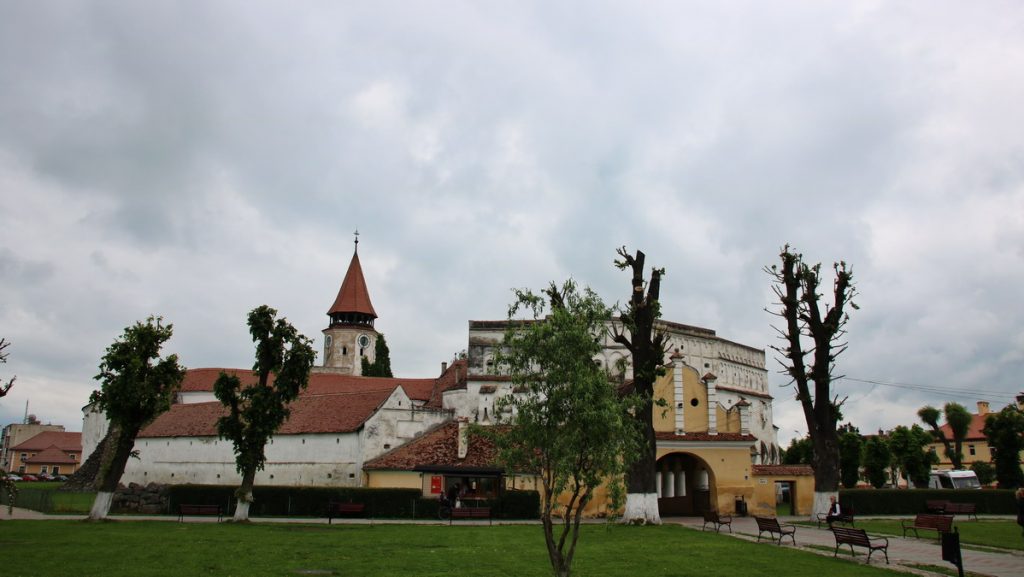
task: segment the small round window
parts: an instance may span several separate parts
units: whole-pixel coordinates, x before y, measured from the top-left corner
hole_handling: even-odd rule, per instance
[[[699,400],[696,398],[692,398],[690,402],[691,406],[696,407],[699,405]]]

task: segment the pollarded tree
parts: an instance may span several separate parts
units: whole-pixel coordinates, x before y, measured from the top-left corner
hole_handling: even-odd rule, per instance
[[[390,358],[390,353],[383,334],[379,334],[375,344],[375,349],[374,362],[370,363],[365,356],[361,358],[361,375],[372,377],[393,377]]]
[[[662,268],[652,268],[649,283],[644,280],[645,254],[638,250],[635,256],[628,253],[624,246],[616,250],[621,259],[614,263],[621,270],[628,269],[632,272],[632,292],[626,308],[619,318],[623,330],[616,329],[613,335],[614,341],[624,346],[630,352],[633,371],[633,390],[639,399],[640,405],[633,415],[640,424],[644,442],[638,457],[630,466],[627,477],[628,489],[623,522],[633,524],[661,524],[658,507],[656,477],[656,442],[653,424],[653,390],[655,380],[664,373],[663,365],[666,346],[666,335],[661,331],[655,330],[655,322],[661,315],[660,294],[660,282],[666,271]]]
[[[5,350],[10,346],[10,342],[3,338],[0,338],[0,364],[6,364],[9,353]],[[0,398],[5,397],[12,387],[17,377],[13,377],[5,383],[0,380]]]
[[[846,424],[841,430],[839,438],[841,482],[844,488],[855,488],[859,480],[863,440],[857,428]]]
[[[931,435],[916,424],[909,428],[901,425],[894,428],[889,434],[888,442],[891,454],[893,483],[896,487],[896,476],[901,475],[916,488],[927,488],[929,481],[930,470],[937,456],[927,448],[931,441]]]
[[[963,468],[963,460],[962,445],[968,433],[973,416],[961,405],[955,402],[945,403],[942,412],[949,427],[953,438],[949,440],[939,425],[938,420],[940,416],[940,411],[932,406],[925,406],[918,411],[918,415],[925,424],[929,425],[934,438],[943,444],[945,456],[950,459],[954,469],[959,470]]]
[[[780,253],[781,267],[774,265],[764,270],[774,279],[773,290],[782,308],[777,314],[785,324],[783,328],[776,328],[785,344],[771,347],[782,356],[781,362],[796,388],[796,399],[800,402],[814,450],[815,497],[811,518],[826,513],[830,505],[829,497],[837,495],[840,480],[838,423],[842,401],[832,394],[833,371],[836,358],[847,348],[842,341],[848,317],[845,307],[858,308],[852,300],[856,294],[852,270],[843,262],[832,265],[835,275],[831,303],[820,303],[821,264],[810,266],[803,262],[802,255],[791,251],[787,244]]]
[[[162,325],[162,317],[151,317],[144,323],[139,322],[125,329],[123,335],[108,347],[99,367],[100,373],[94,378],[102,383],[100,389],[92,393],[90,403],[105,413],[116,436],[110,449],[104,452],[96,482],[97,492],[89,518],[97,521],[107,516],[113,496],[133,449],[135,439],[141,429],[170,408],[175,394],[185,375],[185,368],[179,365],[177,354],[160,359],[161,348],[172,335],[173,325]]]
[[[1024,413],[1016,405],[1009,405],[997,413],[988,415],[983,431],[988,440],[990,448],[994,454],[996,478],[1001,489],[1010,489],[1024,486],[1024,473],[1021,469],[1019,456],[1024,447]]]
[[[234,521],[248,521],[249,506],[253,500],[253,489],[256,472],[263,469],[266,461],[265,448],[268,441],[290,415],[288,404],[297,398],[301,390],[306,387],[316,357],[310,339],[302,335],[284,318],[276,319],[277,310],[264,305],[252,310],[248,316],[248,326],[256,347],[256,360],[253,368],[257,383],[243,386],[239,377],[222,372],[214,384],[214,392],[218,400],[228,408],[228,414],[219,418],[217,424],[219,436],[233,441],[237,470],[242,476],[242,483],[236,493],[237,501]]]
[[[476,429],[492,438],[506,470],[537,473],[542,485],[541,521],[550,562],[556,577],[570,576],[583,511],[598,487],[606,483],[612,496],[622,496],[622,478],[627,464],[636,456],[640,445],[639,427],[628,413],[635,408],[632,396],[620,397],[608,374],[593,359],[601,350],[611,312],[589,287],[580,292],[571,279],[558,288],[553,282],[542,297],[527,290],[515,290],[516,299],[509,309],[509,327],[505,334],[503,351],[497,361],[508,370],[513,385],[521,392],[502,401],[500,406],[512,408],[509,427],[481,427]],[[531,317],[527,320],[516,319],[523,311]],[[544,317],[546,303],[551,312]],[[507,412],[495,410],[497,416]]]
[[[0,469],[0,489],[7,495],[8,507],[8,512],[12,512],[17,489],[14,481]],[[0,337],[0,364],[6,364],[8,356],[6,350],[11,343]],[[0,379],[0,398],[5,397],[14,384],[16,377],[13,377],[4,384]]]
[[[891,460],[891,453],[888,444],[888,440],[881,435],[876,435],[868,437],[863,446],[863,453],[864,475],[868,482],[875,488],[882,488],[885,484],[888,477],[887,473]]]

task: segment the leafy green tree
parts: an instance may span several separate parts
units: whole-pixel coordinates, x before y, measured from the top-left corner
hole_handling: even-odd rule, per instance
[[[641,443],[639,425],[628,413],[638,409],[632,397],[620,397],[607,372],[592,360],[600,352],[612,312],[589,287],[579,291],[571,279],[559,287],[553,282],[542,297],[528,290],[515,290],[516,299],[509,309],[509,326],[504,337],[504,351],[497,360],[507,370],[516,389],[523,391],[501,402],[512,409],[508,427],[480,427],[476,429],[492,437],[506,471],[528,471],[538,473],[542,486],[541,520],[549,559],[555,576],[564,577],[570,575],[583,512],[597,487],[607,483],[616,501],[621,500],[623,475],[629,462],[638,454]],[[525,312],[531,319],[523,321],[515,318]],[[544,317],[546,303],[551,312]]]
[[[989,485],[996,481],[996,473],[995,468],[991,463],[984,461],[975,461],[971,464],[970,469],[975,472],[980,484],[984,486]]]
[[[863,452],[864,451],[863,459],[865,477],[872,486],[876,488],[882,488],[885,484],[888,478],[887,471],[891,461],[891,455],[888,444],[887,439],[881,435],[875,435],[867,438],[864,444]]]
[[[801,254],[792,252],[787,244],[780,254],[781,266],[775,265],[764,269],[773,279],[773,291],[781,308],[776,314],[785,325],[777,329],[785,345],[771,347],[783,357],[780,359],[796,388],[796,399],[800,402],[814,450],[815,494],[811,518],[828,511],[831,497],[837,495],[840,479],[840,455],[837,425],[841,415],[839,409],[843,401],[833,397],[832,384],[835,360],[846,348],[843,339],[848,318],[847,307],[858,309],[853,300],[856,294],[852,270],[843,262],[833,264],[834,279],[831,303],[825,302],[822,309],[820,287],[822,280],[820,263],[812,266],[805,263]]]
[[[99,366],[100,373],[94,378],[102,383],[100,389],[92,393],[90,403],[106,414],[113,436],[109,450],[104,452],[97,480],[97,493],[89,518],[100,521],[108,515],[111,502],[134,446],[135,439],[141,429],[170,408],[175,394],[185,375],[185,368],[178,364],[178,356],[173,354],[161,359],[160,355],[163,344],[172,337],[173,325],[162,325],[162,317],[150,316],[145,323],[139,322],[125,329],[123,335],[108,347]]]
[[[888,438],[891,455],[891,469],[894,477],[892,485],[897,486],[896,477],[900,474],[917,488],[924,488],[928,486],[930,470],[935,461],[936,457],[934,453],[928,450],[928,446],[932,441],[931,435],[915,423],[912,427],[898,426],[890,432]]]
[[[1000,488],[1011,489],[1024,486],[1024,473],[1021,469],[1019,454],[1024,448],[1024,412],[1014,405],[1009,405],[998,412],[987,416],[983,432],[986,436],[995,461],[995,474]]]
[[[809,465],[813,463],[813,445],[807,436],[802,438],[792,438],[789,445],[783,452],[782,459],[782,464],[790,465],[805,464]]]
[[[848,425],[843,427],[839,439],[841,481],[844,488],[856,488],[860,475],[860,470],[863,439],[856,427]]]
[[[961,405],[952,401],[945,405],[942,412],[949,427],[953,438],[949,440],[938,424],[940,414],[939,410],[931,406],[922,407],[918,412],[920,419],[931,428],[934,439],[943,443],[945,456],[950,459],[954,469],[963,469],[963,460],[962,445],[967,435],[973,416]]]
[[[361,358],[361,372],[362,376],[375,377],[393,377],[390,358],[390,353],[383,334],[379,334],[375,344],[375,360],[371,364],[365,356]]]
[[[8,509],[9,515],[13,510],[13,506],[17,492],[17,488],[15,482],[4,472],[0,469],[0,489],[7,495]],[[9,354],[5,351],[11,343],[5,339],[0,337],[0,364],[6,364]],[[16,377],[13,377],[4,384],[0,378],[0,398],[6,396],[13,385]]]
[[[248,521],[249,505],[253,502],[253,489],[256,472],[263,469],[266,461],[265,448],[268,441],[290,415],[289,405],[307,385],[316,356],[309,339],[302,335],[284,318],[276,319],[276,309],[263,305],[252,310],[248,316],[249,331],[256,346],[256,358],[253,370],[257,380],[256,384],[244,385],[238,377],[221,372],[214,384],[215,397],[228,409],[228,414],[219,418],[217,424],[219,436],[233,441],[236,458],[236,468],[242,476],[241,487],[236,491],[237,503],[234,519],[238,521]]]
[[[639,423],[644,439],[642,450],[630,465],[627,477],[628,491],[623,521],[632,524],[661,524],[657,501],[656,468],[656,442],[653,424],[653,409],[655,402],[653,394],[655,380],[665,372],[663,367],[666,342],[666,334],[655,329],[655,322],[660,316],[660,282],[666,271],[662,268],[652,268],[649,282],[644,281],[645,254],[638,250],[634,256],[628,253],[624,246],[616,250],[621,259],[614,262],[620,270],[630,269],[632,289],[626,309],[619,317],[623,330],[614,330],[613,340],[627,349],[631,355],[633,371],[633,389],[642,404],[634,413],[634,417]]]

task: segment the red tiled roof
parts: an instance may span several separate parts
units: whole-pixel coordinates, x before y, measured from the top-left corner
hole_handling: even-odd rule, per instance
[[[448,422],[397,448],[365,463],[364,470],[403,470],[407,471],[430,467],[500,468],[496,464],[495,449],[492,441],[482,436],[470,434],[467,454],[465,459],[458,459],[458,422]]]
[[[36,454],[36,455],[25,460],[26,463],[35,464],[75,464],[76,460],[72,458],[68,451],[63,450],[55,445],[51,446]],[[80,452],[80,447],[76,452]]]
[[[12,451],[34,451],[39,452],[54,446],[64,451],[73,452],[81,452],[82,448],[81,437],[81,432],[76,432],[45,431],[36,435],[16,446],[9,449]]]
[[[752,474],[756,475],[777,476],[809,476],[814,474],[813,468],[809,465],[752,465]]]
[[[327,314],[342,313],[361,313],[377,318],[370,299],[358,256],[358,253],[354,253],[347,272],[336,299]]]
[[[986,418],[993,413],[990,412],[985,414],[972,414],[972,418],[965,440],[970,440],[974,441],[987,439],[983,432]],[[952,443],[953,437],[952,431],[948,423],[945,423],[938,428],[944,433],[946,438]]]
[[[432,408],[443,408],[443,400],[442,396],[445,391],[465,387],[468,370],[468,361],[465,359],[460,359],[453,362],[435,382],[429,399],[425,406]]]
[[[278,435],[326,433],[343,433],[358,430],[362,425],[394,391],[394,384],[389,388],[349,392],[311,393],[307,390],[295,401],[290,404],[291,415],[278,431]],[[161,415],[139,434],[139,438],[164,437],[217,436],[216,422],[219,417],[226,414],[226,409],[218,402],[174,404],[169,411]]]
[[[655,435],[657,440],[676,441],[709,442],[736,442],[741,441],[752,442],[756,441],[756,437],[750,434],[730,433],[719,433],[716,435],[712,435],[705,432],[694,432],[677,435],[673,433],[663,432],[656,432]]]
[[[415,379],[356,376],[322,372],[313,372],[310,376],[308,386],[303,394],[324,394],[362,392],[378,390],[393,390],[395,386],[401,386],[410,398],[426,402],[430,399],[433,388],[438,379]],[[247,369],[217,368],[188,369],[180,391],[187,392],[212,392],[214,383],[222,371],[238,377],[243,385],[255,384],[257,380],[252,371]]]

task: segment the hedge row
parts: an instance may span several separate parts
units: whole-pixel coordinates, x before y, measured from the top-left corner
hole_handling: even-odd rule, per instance
[[[910,515],[926,512],[926,501],[941,500],[962,503],[976,503],[978,514],[1014,514],[1018,511],[1013,490],[984,489],[980,490],[925,489],[844,489],[839,492],[840,504],[851,508],[859,515]]]
[[[250,507],[250,514],[254,516],[277,516],[322,517],[326,515],[327,504],[333,501],[365,504],[367,516],[379,518],[437,518],[439,502],[435,499],[423,497],[421,491],[413,489],[359,488],[313,488],[266,486],[258,486],[254,488],[254,500]],[[178,511],[178,504],[219,504],[232,515],[236,504],[235,487],[208,485],[177,485],[169,487],[169,511]],[[496,518],[513,519],[534,519],[539,517],[539,494],[535,491],[510,491],[488,502]]]

